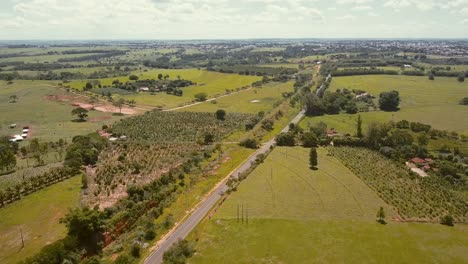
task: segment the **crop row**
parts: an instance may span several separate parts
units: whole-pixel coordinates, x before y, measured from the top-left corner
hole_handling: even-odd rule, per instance
[[[468,221],[468,203],[462,198],[463,196],[454,189],[457,189],[438,176],[432,175],[426,178],[422,178],[406,169],[404,166],[386,158],[377,152],[363,148],[341,147],[330,148],[330,154],[336,157],[355,174],[359,177],[369,186],[386,202],[394,207],[401,217],[407,220],[424,221],[438,221],[440,217],[449,214],[453,216],[457,221],[464,222]]]
[[[238,114],[230,113],[226,115],[225,120],[218,120],[213,113],[176,112],[170,112],[152,111],[140,116],[133,117],[124,119],[114,125],[112,131],[114,134],[125,135],[132,140],[143,140],[153,142],[195,142],[203,139],[206,134],[212,134],[215,140],[220,140],[234,131],[244,128],[246,123],[253,115],[245,114]]]

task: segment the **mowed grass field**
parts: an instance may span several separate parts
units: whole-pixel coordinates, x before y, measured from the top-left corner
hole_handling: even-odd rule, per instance
[[[294,82],[289,82],[285,83],[272,83],[264,85],[260,88],[253,88],[236,93],[231,95],[216,99],[215,101],[206,102],[178,110],[181,111],[208,112],[214,112],[219,109],[223,109],[229,112],[256,113],[260,111],[264,111],[266,112],[272,109],[274,104],[283,98],[282,94],[285,92],[294,92]]]
[[[157,79],[158,74],[169,75],[169,79],[175,79],[179,76],[183,79],[190,80],[198,84],[188,87],[182,88],[183,92],[183,96],[179,96],[169,95],[165,93],[158,93],[154,95],[147,93],[140,93],[132,95],[122,96],[128,100],[134,99],[138,105],[155,106],[161,106],[165,108],[171,108],[192,101],[197,93],[203,92],[210,96],[224,94],[226,89],[235,89],[251,85],[252,83],[261,79],[261,77],[255,76],[243,76],[235,74],[227,74],[195,69],[189,69],[171,70],[160,69],[138,72],[133,72],[141,79]],[[128,81],[128,77],[119,77],[115,78],[110,78],[100,79],[101,84],[110,86],[113,80],[117,79],[124,82]],[[77,81],[69,83],[72,88],[82,89],[87,81]]]
[[[459,105],[459,101],[464,97],[468,96],[468,82],[460,83],[454,78],[446,78],[438,77],[432,82],[426,77],[399,76],[369,75],[365,76],[337,77],[333,78],[330,89],[332,91],[343,88],[364,90],[372,94],[378,99],[380,93],[386,91],[397,90],[400,94],[401,102],[399,111],[395,112],[385,112],[381,111],[361,113],[365,127],[370,123],[374,121],[379,122],[398,121],[404,119],[432,125],[435,129],[454,131],[468,135],[468,106]],[[355,134],[356,115],[341,114],[339,115],[327,115],[319,117],[307,118],[302,121],[303,125],[316,123],[317,122],[326,122],[329,128],[334,127],[341,133]]]
[[[266,219],[292,219],[296,220],[317,219],[358,219],[373,221],[378,208],[386,204],[357,177],[336,159],[327,155],[327,151],[322,148],[318,149],[319,155],[319,170],[310,170],[308,161],[309,149],[300,147],[291,148],[285,147],[277,147],[259,167],[240,185],[239,190],[230,196],[216,214],[214,218],[227,219],[237,217],[237,204],[243,204],[249,207],[249,218]],[[387,208],[389,215],[391,210]]]
[[[12,264],[24,259],[35,254],[45,245],[60,239],[66,235],[66,229],[64,225],[59,224],[59,219],[63,217],[69,208],[79,206],[79,199],[81,183],[81,177],[77,176],[41,190],[30,195],[12,204],[0,209],[0,263],[5,264]],[[21,246],[20,228],[22,230],[24,239],[25,247],[20,250]]]
[[[392,222],[393,212],[374,192],[335,158],[328,156],[326,149],[318,148],[318,170],[310,170],[308,162],[308,150],[301,147],[277,147],[268,157],[239,187],[237,192],[232,193],[218,209],[211,219],[206,220],[191,233],[189,239],[197,240],[196,247],[197,253],[190,259],[190,263],[429,263],[464,263],[468,261],[468,227],[464,225],[449,227],[437,225]],[[385,208],[388,224],[382,225],[375,221],[376,212],[381,205]],[[244,219],[248,213],[248,224],[237,219],[237,206],[244,207]]]
[[[90,122],[72,122],[76,117],[71,116],[71,112],[74,108],[71,101],[63,101],[49,100],[48,96],[52,95],[63,96],[67,96],[66,92],[55,87],[53,82],[39,81],[16,81],[10,85],[2,81],[0,84],[0,113],[0,135],[8,135],[21,134],[22,126],[28,125],[31,126],[30,137],[50,141],[62,138],[70,141],[73,136],[83,134],[87,134],[95,131],[101,128],[103,124],[109,124],[118,119],[110,114],[96,111],[91,111],[88,113]],[[10,95],[17,95],[19,100],[15,103],[10,103]],[[9,125],[15,123],[19,126],[14,129],[9,129]]]

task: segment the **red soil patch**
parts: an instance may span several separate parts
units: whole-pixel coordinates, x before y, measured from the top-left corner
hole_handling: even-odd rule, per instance
[[[74,102],[70,105],[77,107],[80,107],[86,109],[86,110],[90,110],[93,109],[93,105],[85,103],[78,102]]]

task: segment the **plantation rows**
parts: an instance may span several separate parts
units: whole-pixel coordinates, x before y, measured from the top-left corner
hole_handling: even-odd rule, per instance
[[[341,162],[375,191],[386,202],[395,207],[399,214],[406,220],[425,221],[439,221],[440,217],[449,214],[453,216],[456,221],[465,222],[468,220],[468,204],[462,197],[462,195],[453,190],[447,182],[437,176],[431,176],[422,178],[412,173],[404,167],[374,151],[363,148],[341,147],[330,148],[331,154],[341,160]]]
[[[129,184],[144,184],[156,179],[163,173],[167,172],[171,168],[185,161],[191,153],[199,148],[196,144],[165,143],[157,144],[144,144],[129,143],[113,145],[105,151],[100,154],[96,170],[93,177],[94,186],[90,186],[93,195],[97,196],[102,195],[107,196],[114,191],[115,187]]]
[[[177,112],[170,112],[152,111],[140,116],[133,117],[124,119],[114,125],[112,132],[119,135],[125,135],[134,140],[143,140],[155,142],[193,142],[202,140],[207,133],[213,135],[215,140],[220,140],[234,131],[245,127],[246,122],[253,115],[245,114],[227,114],[225,120],[217,120],[213,113]]]

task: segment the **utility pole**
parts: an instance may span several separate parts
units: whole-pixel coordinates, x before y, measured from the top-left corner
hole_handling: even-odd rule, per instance
[[[244,208],[242,203],[242,223],[244,223]]]
[[[246,204],[246,222],[248,226],[248,204]]]

